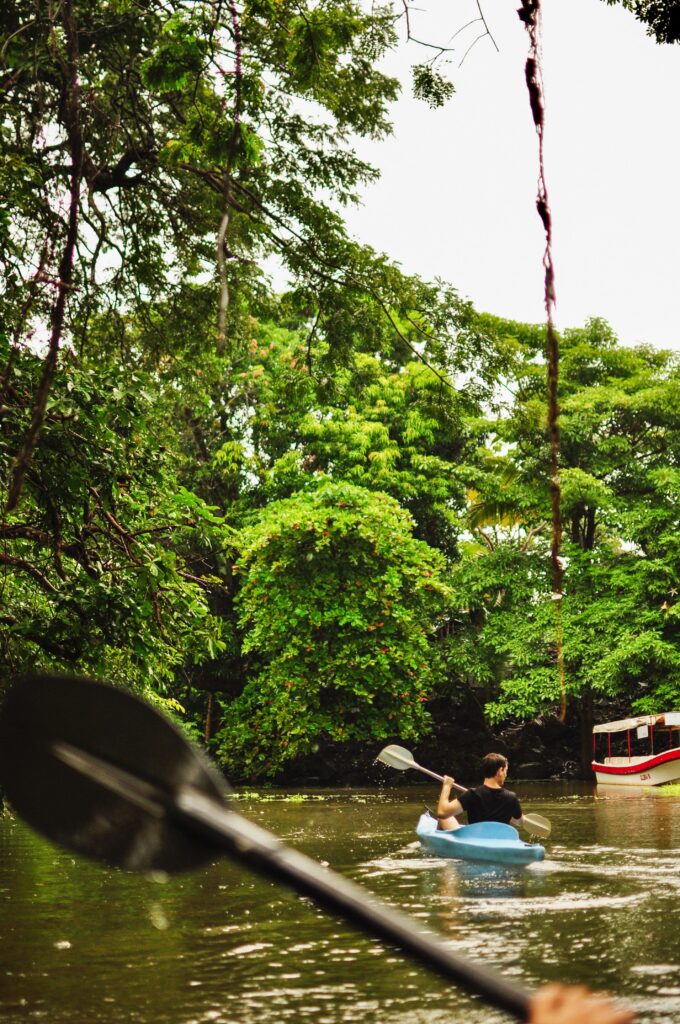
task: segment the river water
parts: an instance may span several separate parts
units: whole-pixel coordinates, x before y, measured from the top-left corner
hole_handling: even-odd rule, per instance
[[[18,821],[0,819],[0,1021],[4,1024],[44,1020],[54,1024],[208,1024],[306,1024],[386,1024],[470,1024],[507,1019],[386,948],[282,889],[222,860],[198,872],[166,879],[141,877],[76,859],[35,836]],[[240,794],[237,805],[244,814],[442,934],[456,952],[493,966],[529,988],[556,978],[606,989],[636,1007],[639,1021],[680,1022],[680,797],[604,793],[584,784],[528,783],[518,786],[525,810],[548,816],[554,826],[545,861],[527,868],[492,868],[427,857],[415,841],[414,828],[424,804],[436,802],[436,787]]]

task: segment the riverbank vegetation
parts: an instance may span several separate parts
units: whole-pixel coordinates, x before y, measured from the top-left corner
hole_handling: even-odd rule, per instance
[[[523,721],[549,721],[561,698],[555,664],[556,626],[550,579],[550,503],[543,329],[477,312],[448,285],[423,281],[347,235],[341,211],[376,174],[354,154],[356,137],[386,137],[397,83],[380,70],[380,56],[395,42],[396,12],[336,0],[310,5],[279,0],[242,4],[67,1],[39,6],[20,0],[3,13],[0,250],[5,289],[0,299],[0,455],[4,485],[0,535],[0,669],[3,686],[24,670],[72,671],[109,679],[144,692],[204,739],[234,779],[266,779],[331,757],[340,776],[358,751],[395,739],[422,740],[478,709],[473,728],[500,732]],[[679,705],[678,629],[680,370],[676,354],[647,347],[622,348],[606,323],[596,318],[560,336],[564,595],[562,606],[569,725],[581,731],[583,764],[592,720],[617,701],[628,711],[651,712]],[[419,67],[418,94],[436,106],[451,92],[437,74]]]

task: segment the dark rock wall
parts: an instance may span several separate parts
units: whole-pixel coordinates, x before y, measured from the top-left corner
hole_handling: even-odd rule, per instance
[[[504,754],[510,761],[511,779],[558,779],[591,777],[589,769],[583,770],[580,763],[580,730],[577,722],[563,724],[554,716],[544,716],[522,723],[511,723],[493,730],[487,723],[480,706],[471,701],[462,706],[442,697],[432,702],[433,730],[427,738],[415,744],[403,740],[397,735],[381,743],[320,747],[318,754],[297,760],[272,781],[278,785],[317,786],[381,784],[389,772],[391,785],[399,780],[412,784],[418,779],[413,771],[398,772],[374,762],[382,746],[394,743],[407,747],[421,765],[439,774],[450,774],[466,786],[480,782],[479,761],[484,754],[493,751]]]

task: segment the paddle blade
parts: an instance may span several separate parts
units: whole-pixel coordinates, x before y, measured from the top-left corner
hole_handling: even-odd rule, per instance
[[[376,760],[396,769],[401,770],[416,767],[412,754],[407,749],[397,745],[390,745],[383,749],[377,756]]]
[[[551,824],[549,820],[541,815],[532,813],[528,815],[524,814],[524,826],[527,831],[534,835],[544,838],[548,838],[551,833]]]
[[[64,676],[36,675],[21,679],[10,691],[0,712],[0,784],[13,808],[29,825],[49,839],[77,853],[114,865],[136,870],[185,871],[218,858],[219,848],[175,825],[165,814],[165,807],[179,786],[188,785],[223,803],[226,785],[198,750],[189,745],[180,731],[147,703],[125,691],[90,680]]]

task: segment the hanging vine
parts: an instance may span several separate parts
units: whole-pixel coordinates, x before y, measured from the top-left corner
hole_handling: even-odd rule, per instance
[[[560,481],[559,477],[560,439],[558,393],[559,369],[559,343],[554,325],[555,295],[555,278],[552,248],[552,221],[545,175],[544,150],[545,105],[541,65],[541,0],[523,0],[517,12],[528,33],[530,45],[525,67],[525,74],[531,110],[538,138],[539,170],[536,204],[544,229],[546,243],[543,257],[544,277],[544,304],[546,315],[546,338],[548,405],[548,430],[550,445],[550,492],[552,525],[551,548],[552,592],[556,617],[556,656],[561,704],[560,719],[564,720],[566,713],[566,688],[563,643],[562,603],[563,593],[563,572],[560,554],[561,544]]]
[[[218,231],[216,251],[220,290],[218,313],[218,327],[217,352],[224,353],[227,342],[227,316],[229,304],[229,289],[226,262],[229,255],[228,238],[232,202],[232,177],[233,165],[241,134],[242,96],[243,69],[242,64],[242,38],[239,14],[234,0],[227,0],[231,19],[235,54],[234,74],[235,92],[233,123],[229,151],[222,174],[221,189],[223,198],[220,224]]]

